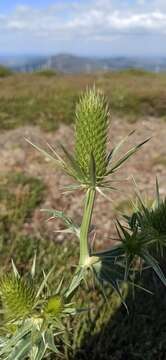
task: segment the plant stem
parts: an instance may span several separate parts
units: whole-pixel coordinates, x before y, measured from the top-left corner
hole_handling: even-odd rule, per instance
[[[95,188],[89,188],[87,191],[85,199],[85,203],[83,217],[80,232],[80,256],[79,265],[82,266],[85,264],[86,260],[89,256],[89,248],[88,237],[91,220],[93,209],[95,198],[96,191]]]

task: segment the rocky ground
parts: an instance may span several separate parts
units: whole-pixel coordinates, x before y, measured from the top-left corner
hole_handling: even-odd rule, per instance
[[[115,235],[114,225],[113,221],[118,214],[129,206],[128,201],[134,195],[134,186],[132,180],[133,175],[139,187],[140,191],[152,198],[154,196],[155,184],[155,178],[157,174],[160,186],[160,191],[162,196],[166,195],[166,122],[156,118],[140,119],[134,124],[118,118],[113,118],[110,126],[109,143],[108,147],[111,148],[119,141],[130,132],[136,128],[136,131],[128,140],[122,151],[129,149],[132,146],[142,141],[148,137],[152,137],[150,141],[135,155],[127,162],[123,166],[114,177],[117,181],[113,182],[118,191],[107,194],[109,200],[97,194],[96,204],[93,221],[96,226],[96,242],[101,248],[103,241],[110,243]],[[74,129],[70,126],[61,125],[56,132],[48,133],[44,132],[37,127],[32,127],[28,126],[8,131],[2,131],[0,135],[0,143],[1,157],[0,170],[2,175],[10,171],[23,171],[28,174],[42,178],[47,188],[42,206],[44,208],[54,208],[58,210],[63,210],[79,223],[81,218],[83,203],[83,195],[81,192],[63,193],[63,186],[71,183],[71,179],[57,169],[49,159],[45,158],[25,141],[24,137],[26,137],[36,144],[41,146],[47,148],[46,142],[57,148],[60,141],[70,150],[74,147]],[[36,208],[32,223],[25,226],[25,232],[41,231],[41,223],[42,225],[47,217]],[[47,223],[45,223],[50,236],[59,241],[63,240],[64,234],[56,234],[54,231],[63,227],[59,221]]]

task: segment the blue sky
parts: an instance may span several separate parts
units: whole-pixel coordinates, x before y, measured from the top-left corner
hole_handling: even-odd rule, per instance
[[[61,52],[67,52],[84,55],[94,55],[101,56],[122,55],[145,56],[160,55],[166,55],[166,0],[51,0],[40,0],[36,1],[30,0],[0,0],[0,54],[12,53],[17,54],[40,54],[55,54]]]

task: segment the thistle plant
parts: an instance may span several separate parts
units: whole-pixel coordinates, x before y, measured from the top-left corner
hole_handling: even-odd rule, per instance
[[[58,338],[62,341],[65,331],[64,321],[67,316],[76,316],[80,309],[75,305],[75,293],[78,293],[83,282],[93,281],[106,297],[109,285],[118,295],[126,307],[122,289],[134,284],[137,278],[132,275],[140,271],[138,263],[142,263],[142,270],[149,266],[166,286],[166,279],[157,258],[157,252],[153,250],[159,248],[162,255],[166,242],[166,200],[160,199],[158,182],[156,182],[156,197],[151,208],[148,208],[137,191],[137,204],[133,204],[133,212],[131,216],[124,215],[122,223],[117,219],[117,244],[109,249],[98,252],[93,251],[90,245],[89,238],[92,226],[91,221],[97,193],[105,196],[105,191],[114,191],[112,175],[149,140],[149,138],[134,146],[121,156],[117,157],[118,152],[132,132],[112,149],[108,150],[107,140],[110,115],[108,104],[102,92],[93,88],[84,93],[76,107],[75,122],[75,148],[72,154],[61,144],[62,156],[49,144],[49,152],[38,147],[27,140],[31,144],[38,150],[51,159],[55,165],[61,168],[74,182],[68,185],[67,190],[72,191],[80,188],[85,194],[81,226],[77,224],[62,211],[54,209],[42,209],[49,214],[49,219],[59,218],[63,220],[65,226],[64,233],[68,232],[79,240],[79,257],[74,274],[71,277],[70,283],[65,286],[61,280],[52,294],[47,280],[54,269],[47,275],[43,272],[44,278],[42,283],[38,288],[34,280],[35,259],[32,266],[31,275],[28,279],[21,278],[13,263],[13,274],[1,278],[0,289],[3,313],[3,323],[1,328],[0,355],[2,359],[17,360],[27,359],[36,360],[42,359],[51,352],[55,352],[56,356],[60,355],[58,347]]]

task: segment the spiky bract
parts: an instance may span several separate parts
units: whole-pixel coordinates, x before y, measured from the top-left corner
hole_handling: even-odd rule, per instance
[[[107,136],[109,113],[108,106],[105,99],[104,95],[99,91],[94,88],[90,90],[87,90],[80,100],[76,108],[75,138],[75,146],[76,160],[78,161],[79,165],[87,177],[89,174],[89,168],[91,156],[93,155],[95,163],[96,171],[96,178],[103,178],[106,172],[107,164],[107,156],[106,152],[107,142]]]
[[[24,318],[30,314],[31,314],[35,301],[35,292],[34,288],[29,285],[24,279],[16,277],[13,275],[9,275],[2,277],[2,278],[0,282],[0,292],[4,311],[4,315],[6,320],[13,320],[20,319]]]

